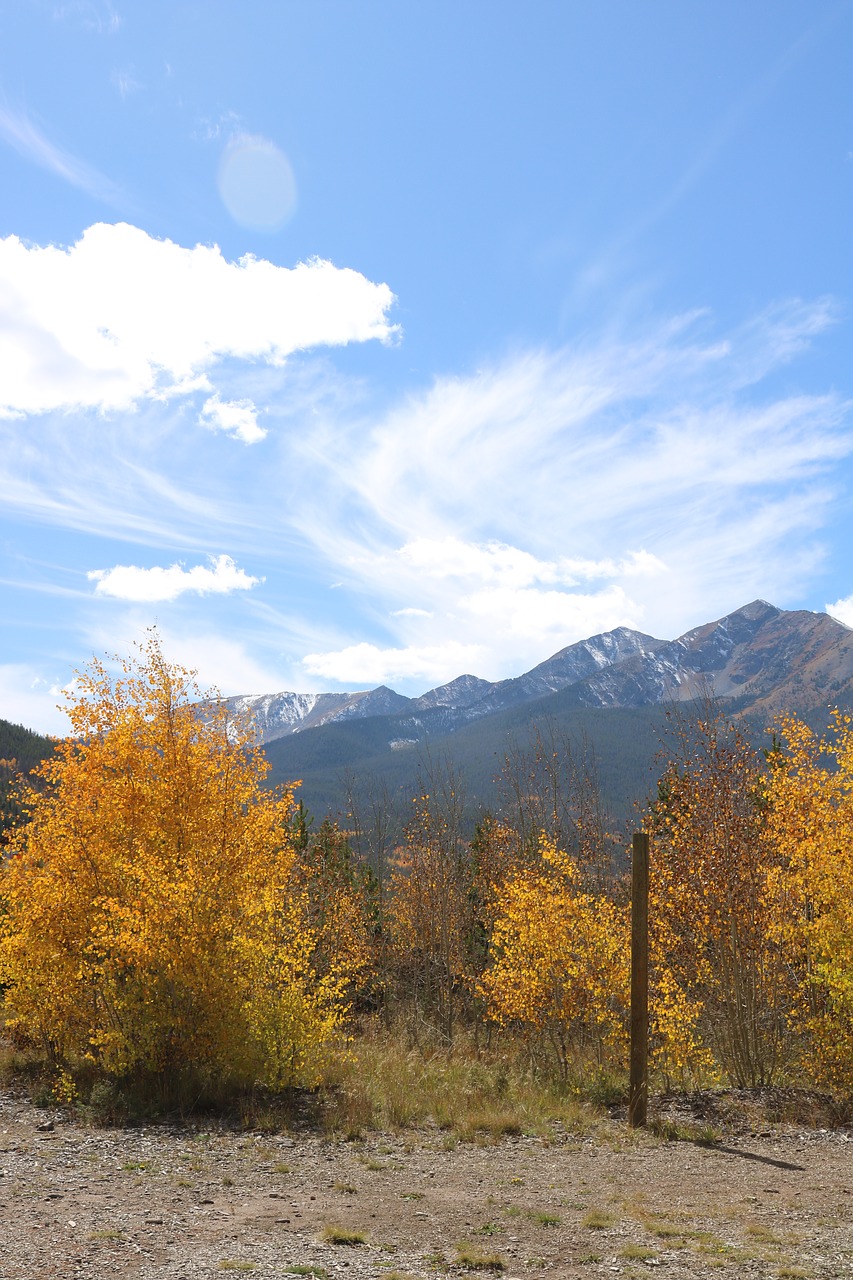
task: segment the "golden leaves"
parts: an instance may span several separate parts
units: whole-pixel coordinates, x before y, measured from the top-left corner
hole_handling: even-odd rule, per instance
[[[313,967],[316,938],[308,918],[307,895],[292,883],[295,857],[290,830],[292,795],[263,789],[265,762],[217,702],[198,707],[199,693],[189,672],[167,663],[153,634],[135,662],[126,662],[116,679],[98,662],[80,676],[68,708],[76,736],[58,744],[55,755],[41,769],[48,789],[28,795],[32,821],[18,831],[0,873],[0,979],[6,986],[6,1020],[16,1037],[38,1043],[52,1056],[92,1053],[107,1072],[162,1071],[192,1065],[217,1073],[263,1078],[277,1086],[317,1075],[311,1053],[326,1042],[340,1014],[340,991],[334,967],[318,982]]]

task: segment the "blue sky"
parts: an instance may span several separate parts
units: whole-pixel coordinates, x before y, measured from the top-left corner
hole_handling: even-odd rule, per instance
[[[667,639],[760,596],[784,608],[826,609],[853,626],[853,253],[853,4],[794,0],[553,0],[280,0],[18,1],[0,8],[0,717],[61,732],[60,692],[93,654],[126,653],[156,623],[168,655],[226,694],[389,686],[414,695],[467,671],[491,679],[520,673],[565,645],[622,623]]]

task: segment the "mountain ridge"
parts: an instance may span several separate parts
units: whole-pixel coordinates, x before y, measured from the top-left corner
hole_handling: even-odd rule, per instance
[[[253,719],[257,741],[263,745],[288,735],[345,720],[381,717],[388,719],[391,746],[405,745],[431,736],[451,734],[464,725],[558,693],[579,708],[638,708],[692,700],[707,694],[767,713],[785,709],[806,713],[826,704],[826,699],[853,699],[853,630],[824,613],[782,610],[764,600],[754,600],[720,619],[705,623],[668,642],[622,626],[571,644],[519,676],[492,682],[468,673],[412,699],[385,686],[348,693],[299,694],[288,692],[225,699],[232,713]]]

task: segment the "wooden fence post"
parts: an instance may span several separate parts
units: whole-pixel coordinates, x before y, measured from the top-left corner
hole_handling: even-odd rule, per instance
[[[628,1122],[632,1128],[646,1125],[648,1096],[648,903],[649,877],[649,836],[641,831],[633,834],[632,849],[632,899],[630,1072]]]

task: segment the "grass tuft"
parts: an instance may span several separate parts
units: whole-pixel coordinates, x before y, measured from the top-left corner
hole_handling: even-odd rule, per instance
[[[721,1132],[711,1124],[688,1121],[676,1122],[658,1117],[649,1120],[648,1128],[649,1132],[666,1141],[675,1142],[679,1141],[692,1143],[701,1146],[712,1146],[720,1142],[722,1138]]]
[[[485,1253],[470,1244],[464,1243],[457,1246],[457,1264],[467,1270],[480,1271],[488,1271],[497,1273],[505,1271],[505,1263],[498,1255]]]
[[[367,1244],[366,1238],[363,1233],[347,1228],[331,1224],[324,1227],[323,1238],[326,1243],[342,1246],[355,1246]]]
[[[582,1219],[582,1224],[585,1228],[593,1230],[605,1230],[613,1227],[616,1223],[616,1217],[607,1211],[599,1209],[591,1209],[586,1213]]]
[[[647,1261],[656,1257],[655,1251],[641,1245],[633,1243],[627,1243],[619,1252],[619,1257],[626,1260]]]

